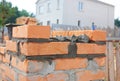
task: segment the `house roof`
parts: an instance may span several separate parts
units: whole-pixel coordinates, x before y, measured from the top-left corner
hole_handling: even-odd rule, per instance
[[[36,3],[37,4],[40,0],[37,0]]]
[[[37,4],[40,0],[37,0],[36,3]]]
[[[114,7],[114,5],[103,2],[99,0],[91,0],[89,1],[94,1],[94,2],[106,5]]]
[[[103,2],[99,0],[88,0],[90,1],[94,1],[94,2],[106,5],[114,7],[114,5]],[[39,1],[41,0],[37,0],[36,5]]]

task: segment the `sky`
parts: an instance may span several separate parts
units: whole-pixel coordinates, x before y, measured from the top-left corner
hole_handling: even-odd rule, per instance
[[[37,0],[8,0],[6,1],[12,2],[13,6],[18,6],[19,10],[25,9],[26,10],[29,12],[31,12],[35,14],[36,12],[36,4],[35,4]],[[120,3],[119,2],[120,0],[101,0],[99,1],[105,2],[111,4],[115,6],[115,18],[119,18],[120,20]]]

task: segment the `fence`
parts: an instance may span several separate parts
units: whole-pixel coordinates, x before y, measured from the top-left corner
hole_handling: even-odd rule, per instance
[[[117,27],[111,28],[108,27],[101,30],[106,30],[107,32],[108,37],[120,37],[120,28]]]
[[[92,28],[88,27],[83,27],[71,25],[58,24],[52,24],[51,29],[52,30],[86,30],[87,29],[88,30]]]
[[[107,50],[106,57],[107,55],[106,64],[106,70],[107,72],[106,71],[107,75],[106,78],[107,76],[107,81],[120,81],[120,38],[109,38],[111,37],[107,38]]]

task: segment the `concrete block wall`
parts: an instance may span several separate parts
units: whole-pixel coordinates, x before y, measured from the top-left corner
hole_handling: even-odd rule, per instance
[[[76,54],[69,54],[68,51],[68,47],[70,43],[71,42],[51,42],[47,41],[50,37],[50,27],[46,26],[45,27],[30,25],[23,25],[25,26],[20,26],[13,28],[13,36],[12,40],[7,40],[5,45],[1,45],[0,48],[0,80],[5,81],[104,81],[105,79],[105,61],[106,57],[105,56],[106,48],[106,44],[97,44],[96,42],[88,43],[76,43],[77,49],[77,50]],[[88,35],[91,40],[98,41],[105,41],[106,37],[106,33],[102,31],[98,31],[98,30],[93,31],[89,30],[87,32],[83,30],[78,32],[78,31],[75,32],[71,31],[67,31],[71,36],[76,33],[77,32],[77,34],[75,35],[82,34],[82,33]],[[54,35],[52,31],[52,36],[58,35],[58,31],[54,31]],[[63,32],[65,31],[61,31],[64,37]]]

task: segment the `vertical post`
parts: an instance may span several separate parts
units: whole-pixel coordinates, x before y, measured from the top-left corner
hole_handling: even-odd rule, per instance
[[[11,41],[12,38],[12,28],[14,27],[8,27],[8,36]]]
[[[108,43],[107,47],[108,45],[108,51],[107,49],[108,53],[107,51],[108,55],[107,57],[108,61],[108,81],[115,81],[115,71],[114,60],[113,47],[113,42],[108,42],[107,45]]]
[[[120,49],[119,42],[117,43],[116,54],[116,81],[120,81]]]
[[[109,81],[109,67],[108,69],[109,65],[109,43],[107,41],[106,46],[106,81]]]

